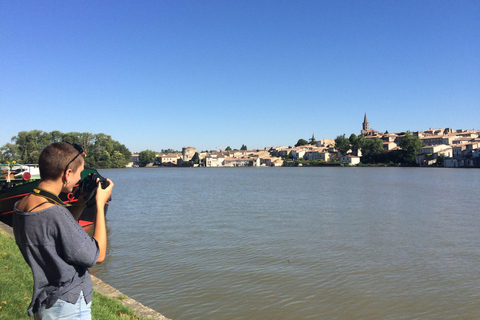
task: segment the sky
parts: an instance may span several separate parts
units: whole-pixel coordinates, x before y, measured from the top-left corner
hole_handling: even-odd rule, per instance
[[[191,146],[203,151],[228,147],[239,149],[244,143],[249,149],[293,145],[301,138],[308,140],[313,134],[319,139],[360,133],[365,113],[372,128],[381,132],[422,131],[432,128],[480,129],[480,1],[404,0],[400,1],[252,0],[59,1],[0,1],[0,147],[21,131],[39,130],[46,131],[105,133],[126,146],[132,151],[175,149]]]

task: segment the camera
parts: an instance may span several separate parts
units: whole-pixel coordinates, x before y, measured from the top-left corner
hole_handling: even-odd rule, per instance
[[[90,173],[87,177],[82,180],[79,186],[81,191],[87,193],[89,193],[97,189],[97,179],[99,179],[100,184],[103,190],[107,187],[108,187],[109,183],[107,179],[102,176],[97,172],[93,173]]]
[[[92,207],[95,203],[95,197],[98,185],[97,180],[98,178],[101,188],[104,189],[110,184],[108,180],[102,176],[94,169],[88,169],[92,171],[83,179],[79,182],[78,187],[74,188],[72,193],[73,197],[78,199],[83,197],[84,202],[88,207]]]

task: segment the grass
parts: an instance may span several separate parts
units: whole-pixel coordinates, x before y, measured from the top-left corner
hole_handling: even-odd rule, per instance
[[[28,305],[30,304],[33,284],[33,280],[30,268],[24,260],[15,242],[14,238],[0,230],[0,319],[11,320],[31,320],[27,314]],[[103,320],[118,319],[146,320],[135,315],[131,309],[121,304],[120,299],[113,299],[94,291],[92,307],[92,319],[99,319]]]

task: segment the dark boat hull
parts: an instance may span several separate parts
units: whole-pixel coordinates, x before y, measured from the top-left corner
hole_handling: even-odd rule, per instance
[[[12,181],[11,185],[4,185],[0,190],[0,221],[10,226],[12,225],[12,216],[14,204],[30,193],[39,184],[39,180],[27,182]],[[83,227],[85,231],[90,232],[94,225],[96,209],[95,205],[90,207],[85,207],[82,211],[78,220],[79,224]],[[68,207],[73,214],[76,207],[82,200],[74,197],[70,194],[68,195],[63,193],[59,196],[64,202],[72,204],[72,207]],[[82,173],[82,180],[86,178],[90,174],[94,174],[98,172],[94,169],[85,169]],[[105,215],[107,212],[108,206],[106,203],[105,208]],[[74,192],[78,186],[78,185],[74,187]]]

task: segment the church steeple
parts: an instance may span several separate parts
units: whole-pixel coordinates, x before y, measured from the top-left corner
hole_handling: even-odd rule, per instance
[[[366,113],[365,112],[364,119],[362,126],[361,134],[364,135],[368,135],[370,130],[368,129],[370,129],[369,124]]]
[[[363,125],[362,128],[364,129],[361,131],[368,131],[369,129],[369,125],[366,113],[365,113]]]

